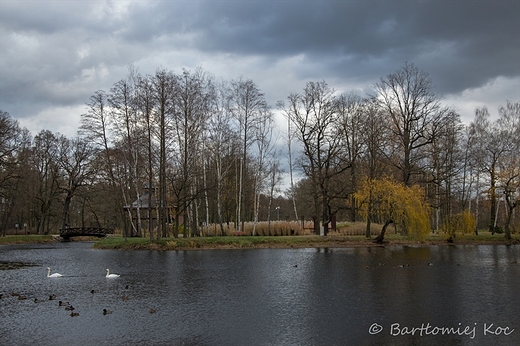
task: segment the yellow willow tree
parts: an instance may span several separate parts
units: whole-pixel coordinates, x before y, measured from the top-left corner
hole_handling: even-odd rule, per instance
[[[360,188],[355,195],[360,204],[360,214],[368,222],[377,220],[384,223],[381,234],[374,240],[379,243],[383,242],[384,237],[387,227],[392,223],[405,234],[412,239],[421,240],[425,239],[430,231],[430,208],[425,199],[425,194],[422,188],[416,185],[408,186],[388,178],[378,179],[371,179],[367,178],[363,180]]]

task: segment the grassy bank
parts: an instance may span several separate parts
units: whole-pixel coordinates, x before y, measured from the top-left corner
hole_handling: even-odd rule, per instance
[[[41,243],[48,243],[56,241],[52,235],[10,235],[6,236],[0,236],[0,245],[17,244],[34,243],[32,244]]]
[[[124,238],[120,236],[114,236],[102,239],[94,238],[73,238],[73,241],[95,241],[94,248],[101,249],[115,249],[138,250],[142,249],[163,250],[230,249],[261,248],[303,248],[336,247],[377,246],[381,244],[375,244],[372,239],[368,239],[363,236],[349,236],[337,234],[331,234],[326,237],[313,235],[293,236],[238,236],[179,238],[165,238],[152,242],[146,238]],[[385,238],[385,245],[438,245],[461,244],[520,244],[520,235],[515,234],[511,242],[506,241],[503,234],[492,235],[488,232],[481,232],[477,235],[458,235],[453,243],[448,243],[444,234],[432,234],[423,241],[415,241],[403,236],[392,234]],[[21,235],[0,237],[0,245],[31,243],[45,243],[57,241],[55,236],[49,235]]]
[[[329,237],[311,236],[280,236],[276,237],[262,236],[227,236],[225,237],[207,237],[185,238],[165,238],[151,243],[148,239],[138,238],[129,238],[113,237],[101,240],[94,245],[95,248],[112,249],[146,249],[169,250],[198,249],[226,249],[261,248],[291,248],[314,247],[328,247],[349,245],[354,246],[371,245],[371,242],[363,237],[345,237],[333,236]]]
[[[127,249],[131,250],[140,249],[169,250],[210,249],[233,249],[256,248],[303,248],[336,247],[377,246],[381,244],[375,244],[372,239],[368,239],[363,236],[348,236],[330,235],[325,237],[310,235],[308,236],[281,236],[277,237],[257,236],[198,237],[194,238],[166,238],[153,242],[143,238],[131,238],[113,237],[104,239],[96,243],[94,247],[100,249]],[[489,234],[461,236],[456,239],[454,243],[448,243],[445,236],[433,234],[423,241],[416,241],[397,235],[391,235],[385,239],[384,245],[438,245],[461,244],[520,244],[520,236],[514,235],[512,242],[507,242],[503,235],[497,234],[493,235]]]

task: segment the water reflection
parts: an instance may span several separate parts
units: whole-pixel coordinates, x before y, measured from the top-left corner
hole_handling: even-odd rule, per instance
[[[519,246],[487,246],[391,247],[308,249],[218,250],[166,252],[93,250],[88,242],[30,246],[0,246],[0,261],[17,261],[34,263],[38,266],[0,272],[2,298],[0,302],[0,337],[2,344],[17,345],[107,344],[118,345],[373,345],[486,345],[493,343],[504,345],[520,345],[520,324],[517,316],[520,299],[517,291],[520,286]],[[476,332],[473,338],[467,335],[418,335],[422,324],[434,327],[474,327]],[[483,335],[485,323],[516,329],[509,335]],[[80,316],[70,317],[70,312],[57,305],[58,300],[69,301]],[[45,277],[47,265],[66,276],[56,279]],[[122,275],[116,279],[105,279],[105,268]],[[374,335],[369,334],[370,326],[384,328],[381,332]],[[16,300],[13,291],[28,296],[26,300]],[[415,335],[401,335],[403,330],[409,331],[416,327]],[[103,315],[103,309],[112,310],[111,314]],[[55,293],[57,300],[45,299]],[[34,303],[34,298],[42,299],[42,303]]]

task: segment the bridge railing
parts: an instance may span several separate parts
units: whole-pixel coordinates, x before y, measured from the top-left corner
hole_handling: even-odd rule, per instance
[[[94,227],[74,227],[70,228],[60,229],[60,236],[65,239],[69,239],[70,237],[79,236],[87,236],[104,237],[108,234],[113,234],[113,229],[108,228]]]

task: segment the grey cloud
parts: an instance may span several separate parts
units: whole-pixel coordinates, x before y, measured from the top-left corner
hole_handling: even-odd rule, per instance
[[[292,91],[298,91],[306,80],[327,80],[330,84],[357,85],[361,88],[367,88],[381,77],[398,69],[406,62],[411,62],[430,74],[439,94],[454,94],[470,88],[476,88],[500,76],[520,78],[520,3],[516,0],[482,1],[311,1],[307,0],[249,1],[65,1],[3,2],[0,17],[0,107],[15,115],[22,109],[28,115],[50,105],[66,105],[83,104],[94,91],[108,88],[125,74],[127,65],[133,63],[146,72],[152,72],[160,66],[148,66],[158,61],[174,71],[215,57],[230,56],[228,72],[236,65],[242,66],[230,79],[242,75],[271,79],[264,84],[274,86],[277,75],[263,76],[261,69],[276,71],[278,61],[299,57],[294,65],[283,65],[289,75],[301,84]],[[253,57],[258,57],[250,71],[236,60],[247,61]],[[221,71],[209,70],[219,77]],[[286,94],[275,96],[281,100]],[[254,80],[261,86],[264,81]]]
[[[520,73],[517,44],[520,30],[519,25],[520,3],[513,1],[283,1],[277,2],[266,1],[197,2],[194,7],[177,7],[168,2],[160,2],[156,8],[161,14],[154,22],[154,32],[164,35],[182,33],[193,35],[193,45],[203,52],[230,52],[248,55],[269,55],[279,57],[304,54],[311,60],[323,60],[331,65],[324,66],[322,78],[343,74],[357,78],[371,71],[378,72],[381,68],[353,69],[347,66],[347,62],[370,60],[400,66],[406,61],[415,62],[437,79],[436,85],[445,93],[454,92],[481,84],[498,75],[516,76]],[[441,56],[433,55],[430,60],[424,53],[443,45],[451,45],[450,51]],[[428,71],[430,65],[436,66]]]

